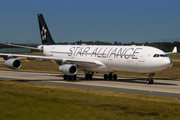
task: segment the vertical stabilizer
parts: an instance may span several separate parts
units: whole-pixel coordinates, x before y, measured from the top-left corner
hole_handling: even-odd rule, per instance
[[[38,18],[40,33],[43,46],[44,45],[49,45],[56,44],[53,40],[46,24],[46,23],[42,14],[37,14]]]

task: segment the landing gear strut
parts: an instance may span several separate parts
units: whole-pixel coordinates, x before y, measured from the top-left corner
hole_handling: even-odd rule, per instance
[[[153,77],[155,73],[148,73],[149,78],[146,80],[146,83],[149,84],[153,84],[154,83],[153,78]]]
[[[77,78],[77,76],[75,75],[66,75],[66,74],[63,76],[64,80],[76,80]]]
[[[94,73],[95,72],[89,73],[91,72],[85,72],[85,80],[92,80]]]
[[[107,75],[108,74],[104,74],[104,80],[108,80],[106,79],[111,80],[113,80],[111,79],[116,80],[117,80],[117,75],[115,73],[114,76],[112,72],[110,73]]]

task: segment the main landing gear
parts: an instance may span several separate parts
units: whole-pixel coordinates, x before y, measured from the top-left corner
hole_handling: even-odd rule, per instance
[[[112,72],[110,73],[107,75],[108,74],[104,74],[104,80],[108,80],[106,79],[111,80],[113,80],[111,79],[116,80],[117,80],[117,75],[115,73],[114,76]]]
[[[154,83],[153,78],[153,77],[155,73],[148,73],[149,78],[146,80],[146,83],[149,84],[153,84]]]
[[[94,73],[95,72],[84,72],[85,76],[85,80],[92,80]]]
[[[63,76],[64,80],[70,80],[68,81],[72,80],[76,80],[77,78],[77,76],[75,75],[66,75],[66,74]]]

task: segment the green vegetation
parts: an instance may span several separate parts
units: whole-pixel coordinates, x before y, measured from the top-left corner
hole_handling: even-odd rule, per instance
[[[84,119],[96,120],[97,119],[108,120],[131,119],[160,119],[164,120],[167,119],[180,120],[180,99],[151,96],[126,93],[114,92],[97,90],[76,88],[68,87],[54,86],[35,84],[22,82],[8,81],[0,81],[0,120],[21,119],[25,120],[56,119],[62,119],[66,120],[77,119],[79,120]]]

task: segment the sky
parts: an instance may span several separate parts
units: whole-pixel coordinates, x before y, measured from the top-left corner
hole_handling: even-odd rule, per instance
[[[37,18],[37,14],[41,13],[44,17],[50,31],[51,35],[55,42],[73,42],[81,40],[84,41],[99,41],[110,42],[114,43],[114,41],[125,43],[136,42],[136,43],[143,42],[169,42],[180,41],[180,0],[0,0],[0,43],[41,43],[38,22]]]

